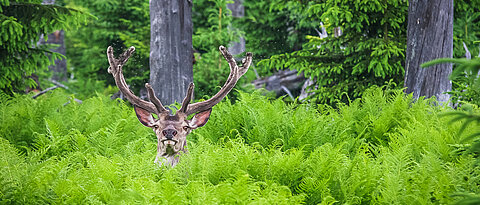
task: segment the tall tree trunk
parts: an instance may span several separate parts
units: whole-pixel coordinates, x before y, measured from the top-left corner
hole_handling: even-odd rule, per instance
[[[53,49],[51,49],[51,51],[62,54],[62,55],[66,55],[65,41],[64,40],[65,34],[63,30],[58,30],[48,35],[48,38],[46,42],[45,39],[43,35],[39,38],[38,44],[57,44],[58,46],[57,48]],[[52,73],[52,79],[58,81],[66,81],[67,79],[67,66],[66,59],[56,59],[54,65],[50,65],[49,68]],[[51,5],[55,4],[55,0],[43,0],[42,3],[44,5]]]
[[[452,64],[440,64],[427,68],[420,68],[421,64],[437,58],[452,57],[453,51],[453,0],[444,0],[440,1],[434,0],[410,0],[409,4],[407,34],[406,71],[405,84],[407,93],[413,93],[414,98],[418,99],[421,95],[427,97],[436,96],[439,101],[444,102],[448,101],[449,95],[443,93],[451,90],[451,83],[448,77],[452,71]]]
[[[63,55],[66,55],[66,50],[64,38],[65,38],[65,32],[62,30],[58,30],[48,35],[48,39],[46,43],[49,44],[57,44],[58,46],[57,48],[51,49],[51,51],[59,53]],[[67,64],[66,59],[56,59],[54,65],[49,66],[49,68],[52,72],[52,79],[58,81],[66,81],[67,79]]]
[[[43,43],[48,44],[55,44],[59,45],[56,49],[51,49],[51,51],[62,54],[62,55],[66,55],[66,50],[64,38],[65,38],[65,32],[62,30],[58,30],[48,35],[48,38],[47,42],[43,41]],[[49,66],[49,68],[52,72],[52,79],[58,81],[66,81],[67,79],[67,64],[66,59],[56,59],[54,65]],[[51,4],[49,5],[55,4],[55,0],[43,0],[42,4]]]
[[[189,83],[193,82],[193,49],[192,42],[193,26],[191,18],[191,13],[192,5],[191,0],[150,0],[150,7],[151,34],[150,51],[150,83],[154,89],[156,95],[164,104],[168,105],[177,102],[181,102],[185,96]]]
[[[243,3],[244,0],[234,0],[234,3],[228,4],[227,3],[227,8],[231,10],[232,12],[232,16],[235,18],[243,18],[245,13]],[[232,42],[228,49],[231,54],[233,55],[237,55],[242,53],[245,52],[246,48],[245,47],[245,39],[242,37],[241,36],[238,42]]]

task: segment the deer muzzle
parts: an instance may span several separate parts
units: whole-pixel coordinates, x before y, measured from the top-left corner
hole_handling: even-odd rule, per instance
[[[162,131],[162,133],[166,138],[170,140],[174,138],[173,137],[177,135],[177,131],[174,129],[166,129]]]
[[[174,138],[177,134],[178,132],[174,129],[166,129],[162,131],[162,135],[163,134],[165,138],[160,141],[165,145],[169,145],[174,146],[178,141],[175,139]]]

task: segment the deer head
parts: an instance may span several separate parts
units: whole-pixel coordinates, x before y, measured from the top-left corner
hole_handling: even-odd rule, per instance
[[[212,111],[212,107],[221,101],[233,88],[241,76],[246,73],[252,61],[252,54],[248,52],[242,62],[243,66],[239,67],[231,55],[225,47],[221,46],[218,48],[230,66],[230,73],[228,78],[220,91],[211,98],[201,102],[190,104],[194,88],[194,84],[190,83],[186,96],[183,101],[180,109],[173,115],[164,107],[159,99],[155,96],[153,88],[147,83],[145,85],[148,95],[149,101],[143,100],[135,95],[128,87],[126,83],[122,72],[122,68],[136,48],[131,47],[116,59],[113,54],[113,49],[110,45],[107,50],[107,55],[110,66],[107,71],[112,74],[115,80],[117,86],[131,104],[133,104],[137,117],[142,124],[153,129],[157,137],[157,155],[155,161],[158,165],[168,164],[174,167],[178,162],[178,155],[185,151],[186,141],[186,136],[194,129],[204,126],[207,122]],[[191,120],[188,120],[188,116],[195,114]],[[151,114],[156,114],[156,118]]]

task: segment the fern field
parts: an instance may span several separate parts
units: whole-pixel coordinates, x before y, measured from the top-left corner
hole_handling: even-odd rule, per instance
[[[462,141],[466,136],[479,131],[478,125],[471,124],[460,135],[461,121],[451,123],[452,117],[441,115],[452,108],[440,106],[433,100],[413,100],[399,91],[385,91],[379,88],[371,88],[359,100],[335,109],[324,106],[317,107],[285,103],[281,100],[270,100],[257,94],[240,93],[235,105],[226,101],[215,106],[207,125],[194,131],[188,138],[188,154],[182,156],[181,161],[174,169],[154,166],[156,152],[156,138],[153,132],[139,123],[132,108],[120,101],[113,101],[103,96],[93,97],[80,104],[74,102],[73,97],[58,91],[35,100],[27,96],[9,97],[5,95],[0,96],[0,203],[5,204],[250,204],[437,204],[468,203],[468,196],[480,195],[480,171],[476,154],[469,152],[469,141]]]

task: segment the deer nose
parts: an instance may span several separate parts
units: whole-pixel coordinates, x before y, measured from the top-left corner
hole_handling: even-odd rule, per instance
[[[162,131],[162,134],[169,140],[171,140],[175,135],[176,137],[177,131],[175,129],[166,129]]]

